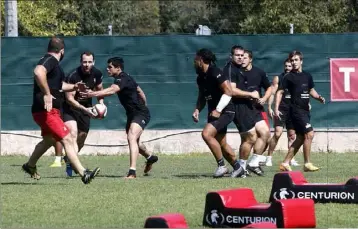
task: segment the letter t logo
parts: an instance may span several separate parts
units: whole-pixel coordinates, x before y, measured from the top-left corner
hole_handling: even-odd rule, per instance
[[[344,74],[344,91],[346,92],[350,92],[350,74],[351,72],[355,72],[355,68],[353,67],[340,67],[339,70],[339,72],[343,72]]]

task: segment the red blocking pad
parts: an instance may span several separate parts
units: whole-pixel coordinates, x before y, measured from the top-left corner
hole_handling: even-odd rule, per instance
[[[275,174],[272,185],[271,194],[270,192],[269,202],[277,200],[298,198],[296,199],[312,199],[316,203],[358,203],[358,179],[357,177],[349,179],[346,183],[309,183],[305,178],[302,172],[298,171],[293,171],[291,172],[282,172]]]
[[[155,216],[148,217],[145,222],[144,228],[188,228],[185,218],[182,214],[178,213],[165,213],[167,214],[163,214]]]
[[[214,227],[236,227],[234,228],[243,227],[251,224],[268,223],[273,224],[280,228],[286,228],[290,227],[301,228],[314,228],[316,224],[314,202],[309,199],[302,199],[276,200],[269,204],[256,202],[257,201],[251,188],[241,188],[237,189],[223,190],[207,193],[206,198],[203,220],[203,226]]]

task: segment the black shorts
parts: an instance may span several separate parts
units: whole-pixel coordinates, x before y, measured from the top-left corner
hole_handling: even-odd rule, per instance
[[[260,110],[257,110],[256,108],[249,104],[235,104],[235,114],[234,123],[241,134],[249,131],[250,130],[255,127],[256,123],[263,120],[263,117]]]
[[[310,112],[306,110],[300,108],[293,107],[291,110],[290,115],[291,113],[291,118],[294,129],[298,134],[305,134],[311,131],[313,131],[313,128],[310,123]]]
[[[213,125],[216,129],[218,134],[219,133],[222,134],[226,134],[227,132],[227,127],[233,120],[235,116],[235,115],[234,111],[226,111],[222,113],[219,118],[216,118],[212,116],[210,116],[210,112],[207,118],[207,123],[209,123]]]
[[[141,126],[142,129],[144,130],[147,125],[150,121],[150,115],[148,114],[133,114],[135,115],[131,115],[127,116],[126,131],[127,132],[128,132],[130,127],[131,123],[136,123]]]
[[[279,127],[284,127],[288,130],[290,129],[294,129],[291,118],[290,109],[290,107],[288,106],[279,106],[279,111],[281,112],[280,119],[278,117],[274,116],[274,127],[281,126]]]
[[[90,121],[91,117],[88,115],[83,113],[83,112],[73,109],[64,109],[63,112],[63,120],[64,122],[71,121],[76,121],[77,123],[77,128],[79,132],[83,132],[88,133],[89,131],[90,125]]]

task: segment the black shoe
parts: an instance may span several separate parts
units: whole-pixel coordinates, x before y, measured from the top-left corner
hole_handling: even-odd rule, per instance
[[[252,172],[259,176],[264,176],[264,172],[261,168],[260,166],[254,167],[247,165],[247,169]]]
[[[152,169],[152,165],[158,161],[158,157],[154,155],[152,155],[146,162],[145,168],[144,170],[144,174],[146,174]]]
[[[22,165],[22,170],[27,173],[31,176],[31,178],[38,180],[40,180],[41,176],[37,173],[37,169],[36,165],[35,167],[31,167],[27,164],[29,163],[26,163]]]
[[[100,168],[99,167],[95,168],[93,171],[87,170],[89,169],[85,170],[84,174],[81,179],[84,184],[88,184],[97,176],[100,171]]]

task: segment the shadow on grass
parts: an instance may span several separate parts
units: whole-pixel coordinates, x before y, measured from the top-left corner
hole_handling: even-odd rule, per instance
[[[194,174],[183,174],[173,175],[173,177],[184,179],[192,179],[209,178],[213,178],[213,174],[212,173],[198,174],[192,173]],[[229,176],[229,174],[228,174],[223,177]]]
[[[2,182],[1,185],[52,185],[50,186],[55,185],[64,185],[66,184],[56,183],[50,183],[52,184],[47,183],[33,182],[34,183],[18,182]]]

